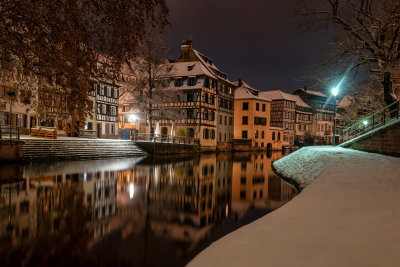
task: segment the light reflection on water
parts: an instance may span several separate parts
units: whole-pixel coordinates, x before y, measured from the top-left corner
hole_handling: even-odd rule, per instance
[[[5,265],[25,265],[33,263],[45,265],[64,264],[82,264],[160,266],[176,266],[183,265],[212,241],[284,204],[296,195],[296,191],[272,172],[271,163],[282,157],[281,153],[235,153],[205,154],[183,158],[142,158],[44,163],[19,164],[0,166],[0,256],[8,261]]]

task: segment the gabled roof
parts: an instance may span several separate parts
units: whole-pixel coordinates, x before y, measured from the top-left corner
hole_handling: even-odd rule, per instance
[[[260,92],[260,95],[264,96],[273,100],[279,100],[281,99],[295,102],[296,104],[297,105],[302,107],[311,108],[308,104],[307,104],[297,95],[295,95],[283,92],[279,90],[274,90],[272,91],[264,91]]]
[[[214,74],[209,71],[202,63],[197,61],[194,61],[190,62],[180,62],[170,63],[172,67],[172,70],[166,75],[177,77],[187,77],[201,75],[206,75],[213,78],[217,78]]]
[[[340,100],[338,104],[338,109],[339,107],[341,108],[345,108],[351,105],[352,103],[352,97],[348,95],[346,95],[341,99],[343,100]]]
[[[295,91],[299,90],[304,92],[304,93],[318,96],[322,97],[326,97],[324,98],[328,97],[328,96],[321,92],[317,91],[313,91],[308,89],[306,91],[304,88],[300,88],[296,90]]]
[[[234,98],[235,100],[244,99],[256,99],[264,101],[272,101],[269,98],[262,96],[259,95],[259,90],[253,88],[248,85],[247,83],[243,82],[234,82],[235,85],[238,86],[235,91]],[[240,87],[239,85],[240,83]]]

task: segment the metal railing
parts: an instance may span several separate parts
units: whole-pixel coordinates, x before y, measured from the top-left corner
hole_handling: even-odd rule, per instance
[[[140,134],[135,134],[132,136],[132,140],[135,141],[139,141],[154,142],[163,143],[184,144],[191,144],[193,145],[198,144],[198,139],[197,139],[190,137],[173,136],[169,135],[153,134],[142,133],[138,133]]]
[[[399,108],[400,104],[400,99],[373,114],[361,120],[349,127],[343,130],[341,134],[342,142],[345,142],[355,138],[373,130],[377,128],[392,122],[398,120],[400,116],[400,112]]]
[[[4,125],[0,125],[0,139],[15,139],[19,140],[20,138],[20,130],[18,126]]]

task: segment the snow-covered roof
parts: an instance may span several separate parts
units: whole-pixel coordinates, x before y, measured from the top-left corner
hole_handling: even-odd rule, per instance
[[[201,75],[206,75],[213,78],[217,78],[214,74],[207,69],[204,65],[199,62],[195,61],[191,62],[180,62],[170,63],[173,67],[171,71],[166,75],[168,76],[181,77],[187,77]]]
[[[212,60],[207,57],[196,50],[194,48],[193,51],[195,55],[200,61],[209,71],[210,72],[214,74],[212,77],[213,77],[217,76],[218,78],[223,80],[228,83],[233,84],[230,80],[227,79],[227,74],[226,74],[221,71],[213,64]]]
[[[297,95],[295,95],[283,92],[279,90],[274,90],[272,91],[264,91],[260,92],[260,95],[264,96],[272,100],[277,100],[282,99],[295,102],[296,104],[297,105],[302,107],[311,108],[308,104],[307,104]]]
[[[308,94],[319,96],[322,97],[326,97],[324,98],[328,97],[328,96],[321,92],[317,91],[313,91],[308,89],[306,91],[304,88],[300,88],[297,90],[300,90]]]
[[[245,82],[241,82],[241,85],[239,86],[239,82],[234,82],[235,85],[240,87],[235,90],[234,99],[240,100],[238,99],[256,99],[264,101],[271,101],[269,98],[262,96],[259,95],[259,90],[255,89],[251,87],[246,83]]]
[[[342,98],[343,99],[339,101],[338,106],[338,107],[345,108],[351,105],[352,103],[352,97],[348,95],[346,95]]]

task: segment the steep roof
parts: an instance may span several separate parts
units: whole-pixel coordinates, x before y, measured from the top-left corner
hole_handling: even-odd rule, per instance
[[[340,100],[338,104],[338,109],[339,107],[341,108],[345,108],[351,105],[352,103],[352,97],[348,95],[346,95],[341,99],[343,100]]]
[[[282,99],[295,102],[296,104],[296,105],[304,107],[311,108],[311,107],[302,100],[299,96],[283,92],[279,90],[274,90],[270,91],[263,91],[259,94],[273,100],[277,100]]]
[[[253,88],[248,85],[247,83],[243,82],[234,82],[235,85],[238,86],[235,91],[234,98],[235,99],[256,99],[264,101],[272,101],[269,98],[262,96],[259,95],[259,90]]]
[[[307,89],[305,90],[304,88],[300,88],[295,91],[299,90],[302,91],[307,94],[315,95],[317,96],[324,97],[326,97],[324,98],[329,97],[323,93],[318,91],[314,91]]]
[[[171,63],[172,69],[167,75],[178,77],[183,77],[188,76],[186,77],[201,75],[205,75],[209,76],[213,78],[217,77],[212,73],[202,64],[199,62],[193,61],[191,62],[179,62]]]

